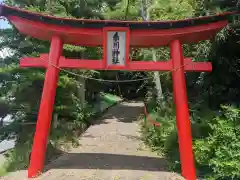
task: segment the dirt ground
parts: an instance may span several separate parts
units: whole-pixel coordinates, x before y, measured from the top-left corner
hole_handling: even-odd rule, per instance
[[[35,180],[115,180],[179,180],[183,179],[180,175],[167,171],[166,165],[166,161],[152,152],[144,146],[140,139],[139,128],[139,123],[137,120],[140,114],[143,113],[143,103],[139,102],[124,102],[111,108],[84,133],[79,140],[80,146],[72,149],[45,167],[45,172]],[[18,172],[10,173],[9,175],[2,178],[1,180],[25,180],[27,176],[27,171],[20,171]]]

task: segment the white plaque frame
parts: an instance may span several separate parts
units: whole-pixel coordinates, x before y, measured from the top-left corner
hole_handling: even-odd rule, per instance
[[[130,32],[128,27],[105,27],[103,31],[104,33],[103,53],[105,66],[107,68],[121,67],[125,67],[128,66],[129,60],[129,49]]]

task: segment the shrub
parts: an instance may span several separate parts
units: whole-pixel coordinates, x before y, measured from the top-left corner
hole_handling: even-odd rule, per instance
[[[211,178],[223,180],[228,179],[240,179],[240,113],[239,109],[229,106],[222,106],[223,114],[216,117],[209,122],[209,126],[212,131],[209,136],[203,139],[199,139],[195,141],[194,145],[195,155],[197,163],[204,167],[209,167],[211,171],[206,175]]]
[[[195,154],[196,164],[198,176],[203,176],[208,179],[226,180],[231,179],[240,179],[240,110],[231,106],[222,106],[221,113],[216,114],[210,110],[203,111],[199,108],[199,112],[194,114],[191,119],[192,125],[193,147]],[[155,151],[161,154],[164,154],[169,161],[170,168],[176,171],[180,171],[179,153],[177,135],[177,130],[175,124],[175,117],[174,112],[168,110],[172,107],[171,103],[165,103],[162,109],[157,108],[153,108],[153,111],[161,125],[159,128],[152,127],[152,124],[144,123],[142,127],[142,136],[145,143],[151,147]]]
[[[52,125],[52,129],[50,132],[49,139],[47,147],[46,155],[46,159],[45,163],[47,163],[61,154],[63,149],[67,150],[70,146],[78,146],[79,144],[78,138],[81,133],[87,128],[89,119],[92,115],[92,107],[90,106],[82,110],[77,103],[75,106],[76,108],[72,110],[69,114],[64,116],[60,113],[58,125],[54,128]],[[26,134],[24,130],[20,137],[17,139],[15,147],[6,153],[6,162],[3,167],[0,167],[0,174],[4,175],[5,173],[24,169],[28,168],[30,155],[31,152],[34,133],[33,131]]]
[[[149,101],[148,103],[149,115],[153,118],[160,123],[160,127],[155,127],[150,123],[146,122],[142,124],[142,129],[141,127],[143,141],[149,146],[150,146],[152,150],[157,152],[158,154],[165,155],[169,160],[169,167],[171,167],[171,169],[176,169],[176,168],[180,169],[179,160],[178,146],[177,137],[177,133],[175,115],[173,104],[170,99],[161,104],[162,105],[158,105],[153,101]]]

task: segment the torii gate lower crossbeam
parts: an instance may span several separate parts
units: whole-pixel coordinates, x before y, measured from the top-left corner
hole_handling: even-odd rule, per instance
[[[51,120],[57,81],[58,77],[59,69],[61,66],[71,68],[100,69],[108,69],[102,64],[103,60],[68,60],[61,56],[62,46],[62,42],[60,38],[55,36],[52,39],[50,51],[50,55],[43,55],[39,58],[23,58],[20,63],[22,67],[44,67],[47,69],[45,79],[43,91],[36,129],[28,174],[29,177],[33,177],[43,170],[46,149],[47,139]],[[211,63],[207,62],[192,62],[190,58],[184,59],[182,52],[182,47],[179,40],[172,41],[170,46],[171,50],[171,60],[164,62],[133,62],[129,62],[128,68],[124,67],[120,68],[119,69],[147,71],[156,70],[165,70],[172,71],[173,87],[176,106],[176,113],[179,143],[180,155],[182,167],[182,174],[186,179],[191,180],[196,179],[193,153],[192,150],[192,142],[188,106],[184,71],[212,71]],[[91,63],[87,63],[87,61],[94,61]],[[116,70],[119,68],[115,67],[114,69]]]

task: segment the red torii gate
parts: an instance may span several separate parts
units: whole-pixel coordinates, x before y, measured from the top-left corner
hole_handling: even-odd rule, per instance
[[[0,15],[7,17],[10,21],[21,33],[43,40],[51,41],[50,51],[49,54],[43,54],[38,58],[22,58],[20,62],[20,67],[41,67],[46,68],[46,72],[44,85],[33,144],[30,163],[28,171],[28,177],[34,177],[43,170],[47,141],[51,122],[59,72],[59,68],[73,68],[103,70],[153,71],[172,71],[172,74],[178,133],[178,138],[182,171],[182,176],[188,180],[195,180],[196,176],[192,146],[191,128],[189,114],[184,71],[212,71],[212,66],[210,62],[193,62],[191,58],[183,58],[182,44],[194,43],[214,37],[216,33],[226,26],[228,23],[227,17],[233,13],[229,12],[212,16],[176,21],[137,22],[133,21],[92,20],[59,18],[34,13],[3,5],[0,5]],[[157,47],[169,45],[171,50],[171,59],[166,62],[160,61],[157,62],[135,61],[129,61],[129,53],[130,47]],[[103,46],[103,60],[74,59],[67,59],[62,56],[63,43],[84,46]]]

